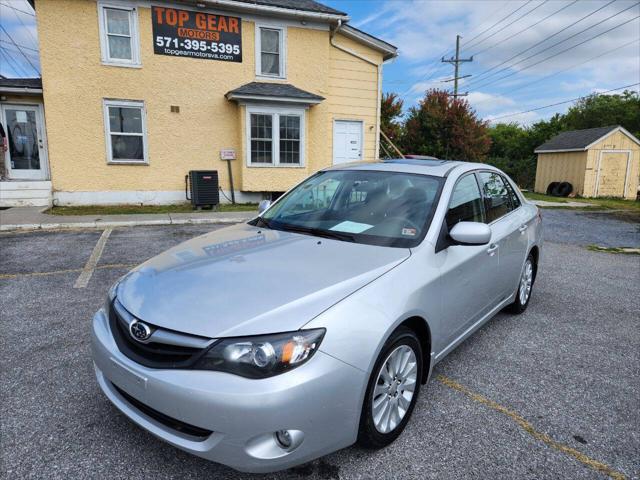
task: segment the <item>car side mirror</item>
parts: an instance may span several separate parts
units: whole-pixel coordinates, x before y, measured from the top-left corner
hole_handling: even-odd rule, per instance
[[[261,215],[270,207],[271,203],[271,201],[269,200],[262,200],[261,202],[260,200],[258,207],[258,211],[259,215]]]
[[[453,227],[449,233],[449,235],[454,242],[459,245],[484,245],[489,243],[492,232],[487,224],[476,222],[459,222]]]

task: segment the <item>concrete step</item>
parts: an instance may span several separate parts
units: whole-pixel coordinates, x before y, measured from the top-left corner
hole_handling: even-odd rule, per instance
[[[51,181],[0,181],[0,207],[42,206],[50,206],[52,201],[52,185]]]

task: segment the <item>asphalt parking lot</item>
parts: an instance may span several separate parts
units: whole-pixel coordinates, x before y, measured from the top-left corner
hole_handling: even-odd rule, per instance
[[[0,367],[2,478],[196,478],[219,479],[264,478],[292,479],[421,478],[581,478],[640,478],[640,257],[589,251],[584,245],[631,246],[628,242],[639,242],[638,224],[591,213],[586,222],[574,212],[545,210],[543,216],[546,228],[542,262],[529,309],[520,317],[501,313],[438,365],[403,435],[387,449],[371,452],[352,447],[289,471],[263,476],[242,474],[176,450],[135,426],[109,404],[95,383],[89,348],[89,320],[103,302],[107,287],[134,265],[179,242],[219,227],[211,226],[185,226],[117,228],[110,233],[99,261],[82,289],[80,278],[94,249],[103,232],[96,230],[0,234]]]

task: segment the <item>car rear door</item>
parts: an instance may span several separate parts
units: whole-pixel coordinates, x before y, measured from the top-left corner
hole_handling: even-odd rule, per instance
[[[496,172],[490,171],[480,171],[478,175],[484,199],[486,215],[486,220],[492,231],[492,242],[498,250],[498,271],[495,279],[496,293],[496,303],[500,302],[515,292],[517,286],[527,249],[527,238],[526,231],[528,227],[524,211],[517,196],[506,178]]]
[[[479,319],[495,304],[497,291],[493,282],[498,273],[498,259],[497,250],[489,245],[445,245],[436,255],[440,269],[440,296],[442,300],[443,326],[448,345],[454,341]],[[474,172],[461,177],[457,182],[452,192],[443,229],[450,230],[457,222],[485,222],[482,196]]]

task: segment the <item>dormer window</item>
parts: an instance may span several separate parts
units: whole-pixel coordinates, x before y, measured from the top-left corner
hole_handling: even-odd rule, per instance
[[[286,31],[284,27],[280,27],[256,25],[256,56],[257,76],[277,78],[285,78],[285,60],[286,56],[285,45],[285,41]]]

